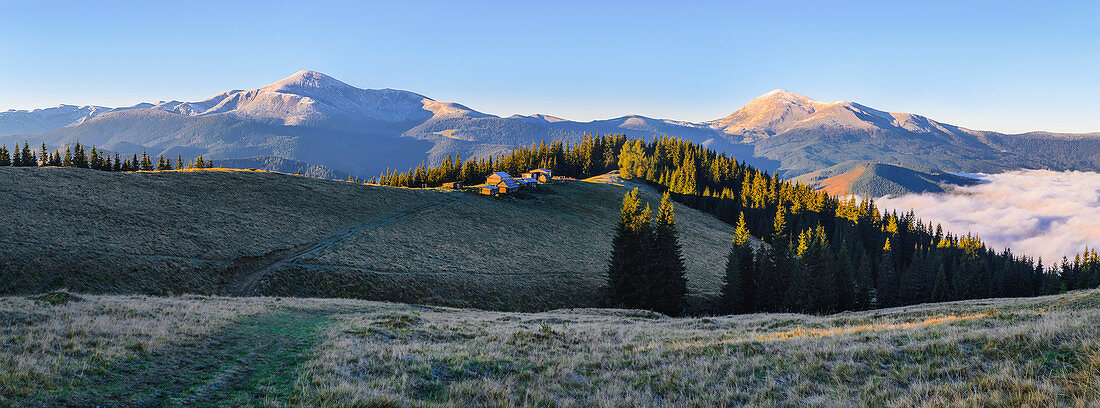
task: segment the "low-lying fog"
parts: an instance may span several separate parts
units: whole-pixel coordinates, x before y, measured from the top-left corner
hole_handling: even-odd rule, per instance
[[[879,198],[876,202],[881,209],[897,209],[899,213],[913,209],[917,216],[926,222],[930,220],[943,225],[945,230],[961,234],[976,233],[990,246],[998,249],[1011,248],[1014,253],[1043,258],[1047,267],[1063,256],[1072,257],[1087,246],[1092,248],[1100,244],[1100,173],[1086,172],[1061,172],[1042,170],[1024,170],[990,175],[968,175],[987,181],[978,185],[956,188],[948,193],[931,193]]]

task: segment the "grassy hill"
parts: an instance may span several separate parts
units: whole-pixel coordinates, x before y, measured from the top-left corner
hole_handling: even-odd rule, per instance
[[[120,406],[338,406],[342,407],[513,406],[636,406],[640,407],[789,406],[886,406],[909,407],[972,406],[1096,406],[1100,399],[1100,290],[1026,299],[995,299],[923,305],[819,317],[794,314],[762,314],[700,318],[670,318],[646,312],[606,309],[576,309],[529,313],[495,312],[338,299],[100,296],[55,293],[44,297],[0,297],[0,367],[0,406],[92,406],[108,401]]]
[[[852,194],[875,197],[930,192],[942,192],[944,184],[959,185],[975,184],[977,180],[919,166],[911,166],[905,167],[891,164],[871,162],[849,161],[828,168],[796,177],[794,181],[802,182],[828,192],[833,195],[847,195]]]
[[[5,222],[0,223],[0,294],[26,294],[61,288],[94,293],[281,295],[285,296],[350,297],[507,310],[545,310],[557,307],[599,307],[611,236],[626,186],[579,181],[540,186],[539,192],[505,200],[452,191],[389,188],[271,173],[229,170],[115,173],[66,168],[0,168],[0,187],[8,198]],[[702,308],[718,294],[732,227],[710,216],[678,205],[677,212],[688,273],[691,302]],[[643,195],[655,208],[659,197],[648,189]]]

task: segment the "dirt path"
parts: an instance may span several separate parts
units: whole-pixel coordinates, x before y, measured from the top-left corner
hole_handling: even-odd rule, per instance
[[[268,401],[290,402],[297,396],[295,385],[299,372],[298,365],[305,361],[308,352],[320,342],[324,327],[330,321],[332,312],[294,309],[280,309],[261,315],[249,317],[207,338],[141,356],[132,360],[117,361],[103,374],[77,377],[71,385],[54,396],[43,398],[29,406],[92,406],[147,407],[176,406],[199,407],[252,406]]]
[[[393,215],[373,220],[348,229],[315,242],[300,245],[290,248],[279,250],[257,257],[243,257],[233,261],[233,265],[227,273],[233,281],[228,289],[227,294],[237,296],[253,296],[260,295],[259,288],[264,278],[272,271],[279,267],[322,252],[351,237],[363,231],[379,228],[416,214],[426,209],[452,202],[459,198],[454,194],[448,194],[440,199],[426,202],[405,208]]]

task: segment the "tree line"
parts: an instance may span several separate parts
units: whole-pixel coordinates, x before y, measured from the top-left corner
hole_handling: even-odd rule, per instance
[[[735,226],[735,239],[727,256],[726,281],[717,310],[723,312],[799,312],[822,313],[898,306],[929,302],[996,297],[1032,296],[1060,291],[1059,276],[1024,256],[988,248],[978,237],[953,235],[940,227],[916,218],[913,213],[881,212],[871,199],[842,199],[800,184],[792,183],[692,143],[665,136],[651,141],[631,140],[623,145],[619,155],[620,172],[623,178],[642,180],[664,187],[678,202],[711,214]],[[760,243],[754,243],[750,236],[760,237]]]
[[[71,145],[65,147],[63,152],[59,149],[49,152],[45,143],[42,143],[40,150],[36,152],[32,151],[26,140],[20,150],[18,143],[10,152],[6,145],[0,146],[0,166],[29,167],[67,167],[86,168],[104,171],[153,171],[178,169],[213,168],[213,161],[206,159],[201,155],[194,160],[183,161],[182,155],[177,155],[174,164],[171,158],[160,155],[154,158],[143,152],[139,157],[136,153],[130,157],[122,157],[117,153],[111,154],[104,150],[98,150],[94,145],[90,146],[90,152],[78,141]]]
[[[370,180],[369,183],[398,187],[437,187],[446,182],[458,181],[468,185],[483,183],[488,174],[500,171],[515,175],[536,168],[549,168],[556,174],[574,177],[587,177],[605,173],[618,167],[618,156],[620,148],[628,140],[622,135],[610,135],[602,136],[598,135],[586,135],[579,141],[554,141],[548,144],[544,141],[528,147],[515,148],[509,152],[482,158],[471,157],[465,160],[452,154],[444,158],[440,164],[432,166],[422,163],[418,167],[403,172],[387,171]]]

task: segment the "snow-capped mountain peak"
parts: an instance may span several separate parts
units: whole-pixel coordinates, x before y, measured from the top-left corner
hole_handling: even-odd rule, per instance
[[[356,88],[329,76],[319,72],[307,70],[301,70],[290,76],[276,82],[260,88],[260,90],[271,92],[278,92],[296,94],[310,93],[322,89],[343,91]]]
[[[750,136],[757,136],[772,135],[783,132],[795,124],[811,116],[819,110],[838,103],[827,103],[814,100],[802,95],[781,89],[776,89],[751,100],[748,104],[727,117],[706,123],[712,128],[731,134]]]

